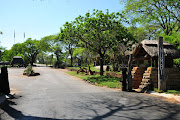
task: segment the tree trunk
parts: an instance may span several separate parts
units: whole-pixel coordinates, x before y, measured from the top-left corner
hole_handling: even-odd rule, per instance
[[[71,53],[71,66],[73,66],[73,58]]]
[[[104,59],[104,55],[100,54],[100,75],[103,75],[103,71]]]

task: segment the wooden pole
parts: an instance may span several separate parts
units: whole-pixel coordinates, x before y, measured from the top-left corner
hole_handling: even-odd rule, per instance
[[[163,37],[159,37],[158,44],[158,90],[161,91],[166,91],[166,84],[164,70],[165,61],[164,54],[163,41]]]
[[[153,67],[153,60],[151,56],[151,67]]]
[[[127,91],[127,87],[126,89],[127,86],[127,82],[126,84],[127,75],[126,72],[127,72],[127,68],[123,67],[125,68],[122,68],[122,78],[121,76],[122,82],[122,91]]]
[[[128,91],[132,91],[133,86],[132,73],[131,75],[132,67],[132,58],[133,58],[132,54],[130,54],[128,64]]]

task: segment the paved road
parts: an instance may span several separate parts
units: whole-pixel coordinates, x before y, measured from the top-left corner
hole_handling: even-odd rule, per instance
[[[176,120],[180,120],[180,105],[170,103],[163,101],[158,98],[147,95],[134,93],[124,92],[118,92],[110,89],[99,87],[94,86],[65,74],[62,70],[54,69],[46,67],[36,67],[35,71],[41,74],[40,76],[32,77],[28,77],[21,75],[24,69],[12,68],[9,69],[9,77],[11,86],[17,88],[18,92],[15,99],[9,100],[7,101],[6,106],[0,109],[0,118],[3,120],[39,120],[58,120],[65,119],[63,120],[76,119],[93,119],[122,120],[137,120],[144,119],[151,120],[149,119]]]

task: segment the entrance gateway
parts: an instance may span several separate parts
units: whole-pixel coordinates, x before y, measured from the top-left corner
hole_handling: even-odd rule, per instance
[[[135,49],[133,52],[133,61],[135,65],[132,70],[133,87],[134,89],[138,89],[139,92],[143,92],[147,90],[151,90],[154,88],[158,88],[158,56],[159,52],[158,47],[158,40],[143,40]],[[162,44],[162,51],[164,51],[164,55],[160,54],[162,58],[163,56],[166,58],[160,60],[160,62],[164,64],[165,68],[164,67],[164,71],[166,78],[166,86],[164,86],[168,89],[176,89],[180,88],[180,72],[178,68],[173,68],[173,59],[178,58],[180,58],[180,53],[175,46],[174,46],[169,43],[164,41]],[[165,59],[165,63],[163,63],[164,61]]]

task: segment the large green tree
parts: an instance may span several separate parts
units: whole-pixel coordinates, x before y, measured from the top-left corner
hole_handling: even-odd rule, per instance
[[[129,43],[130,41],[134,42],[134,38],[131,33],[129,33],[127,29],[121,24],[122,19],[122,15],[119,13],[109,13],[108,9],[104,14],[102,11],[97,10],[93,10],[93,12],[92,14],[88,12],[85,16],[79,16],[76,20],[77,27],[76,28],[76,37],[81,41],[82,45],[83,46],[89,49],[90,51],[95,52],[100,55],[100,75],[103,75],[103,71],[104,59],[106,53],[108,49],[110,49],[114,47],[119,43],[121,43],[125,45],[130,45]]]
[[[159,26],[160,29],[167,35],[171,34],[173,32],[171,31],[176,31],[176,32],[180,30],[180,1],[178,0],[119,0],[122,1],[125,3],[125,13],[129,15],[128,18],[129,18],[134,22],[138,22],[138,24],[142,24],[143,25],[145,24]]]
[[[41,43],[44,43],[42,47],[41,45],[42,49],[42,51],[54,54],[56,57],[57,61],[59,61],[61,59],[62,55],[62,47],[63,49],[62,43],[64,42],[60,41],[59,40],[59,35],[49,35],[51,36],[47,36],[41,39]]]
[[[67,52],[68,50],[68,52],[70,56],[70,61],[71,59],[70,65],[73,66],[73,53],[75,49],[78,42],[76,38],[76,33],[75,31],[76,27],[74,23],[75,22],[67,22],[62,26],[65,28],[61,28],[61,31],[59,35],[59,40],[64,42],[64,47]]]
[[[29,62],[32,66],[35,61],[38,54],[40,53],[41,49],[40,45],[40,41],[36,40],[31,40],[33,39],[29,38],[23,43],[24,45],[24,52],[25,50],[24,54],[25,62],[26,60],[28,64]]]

